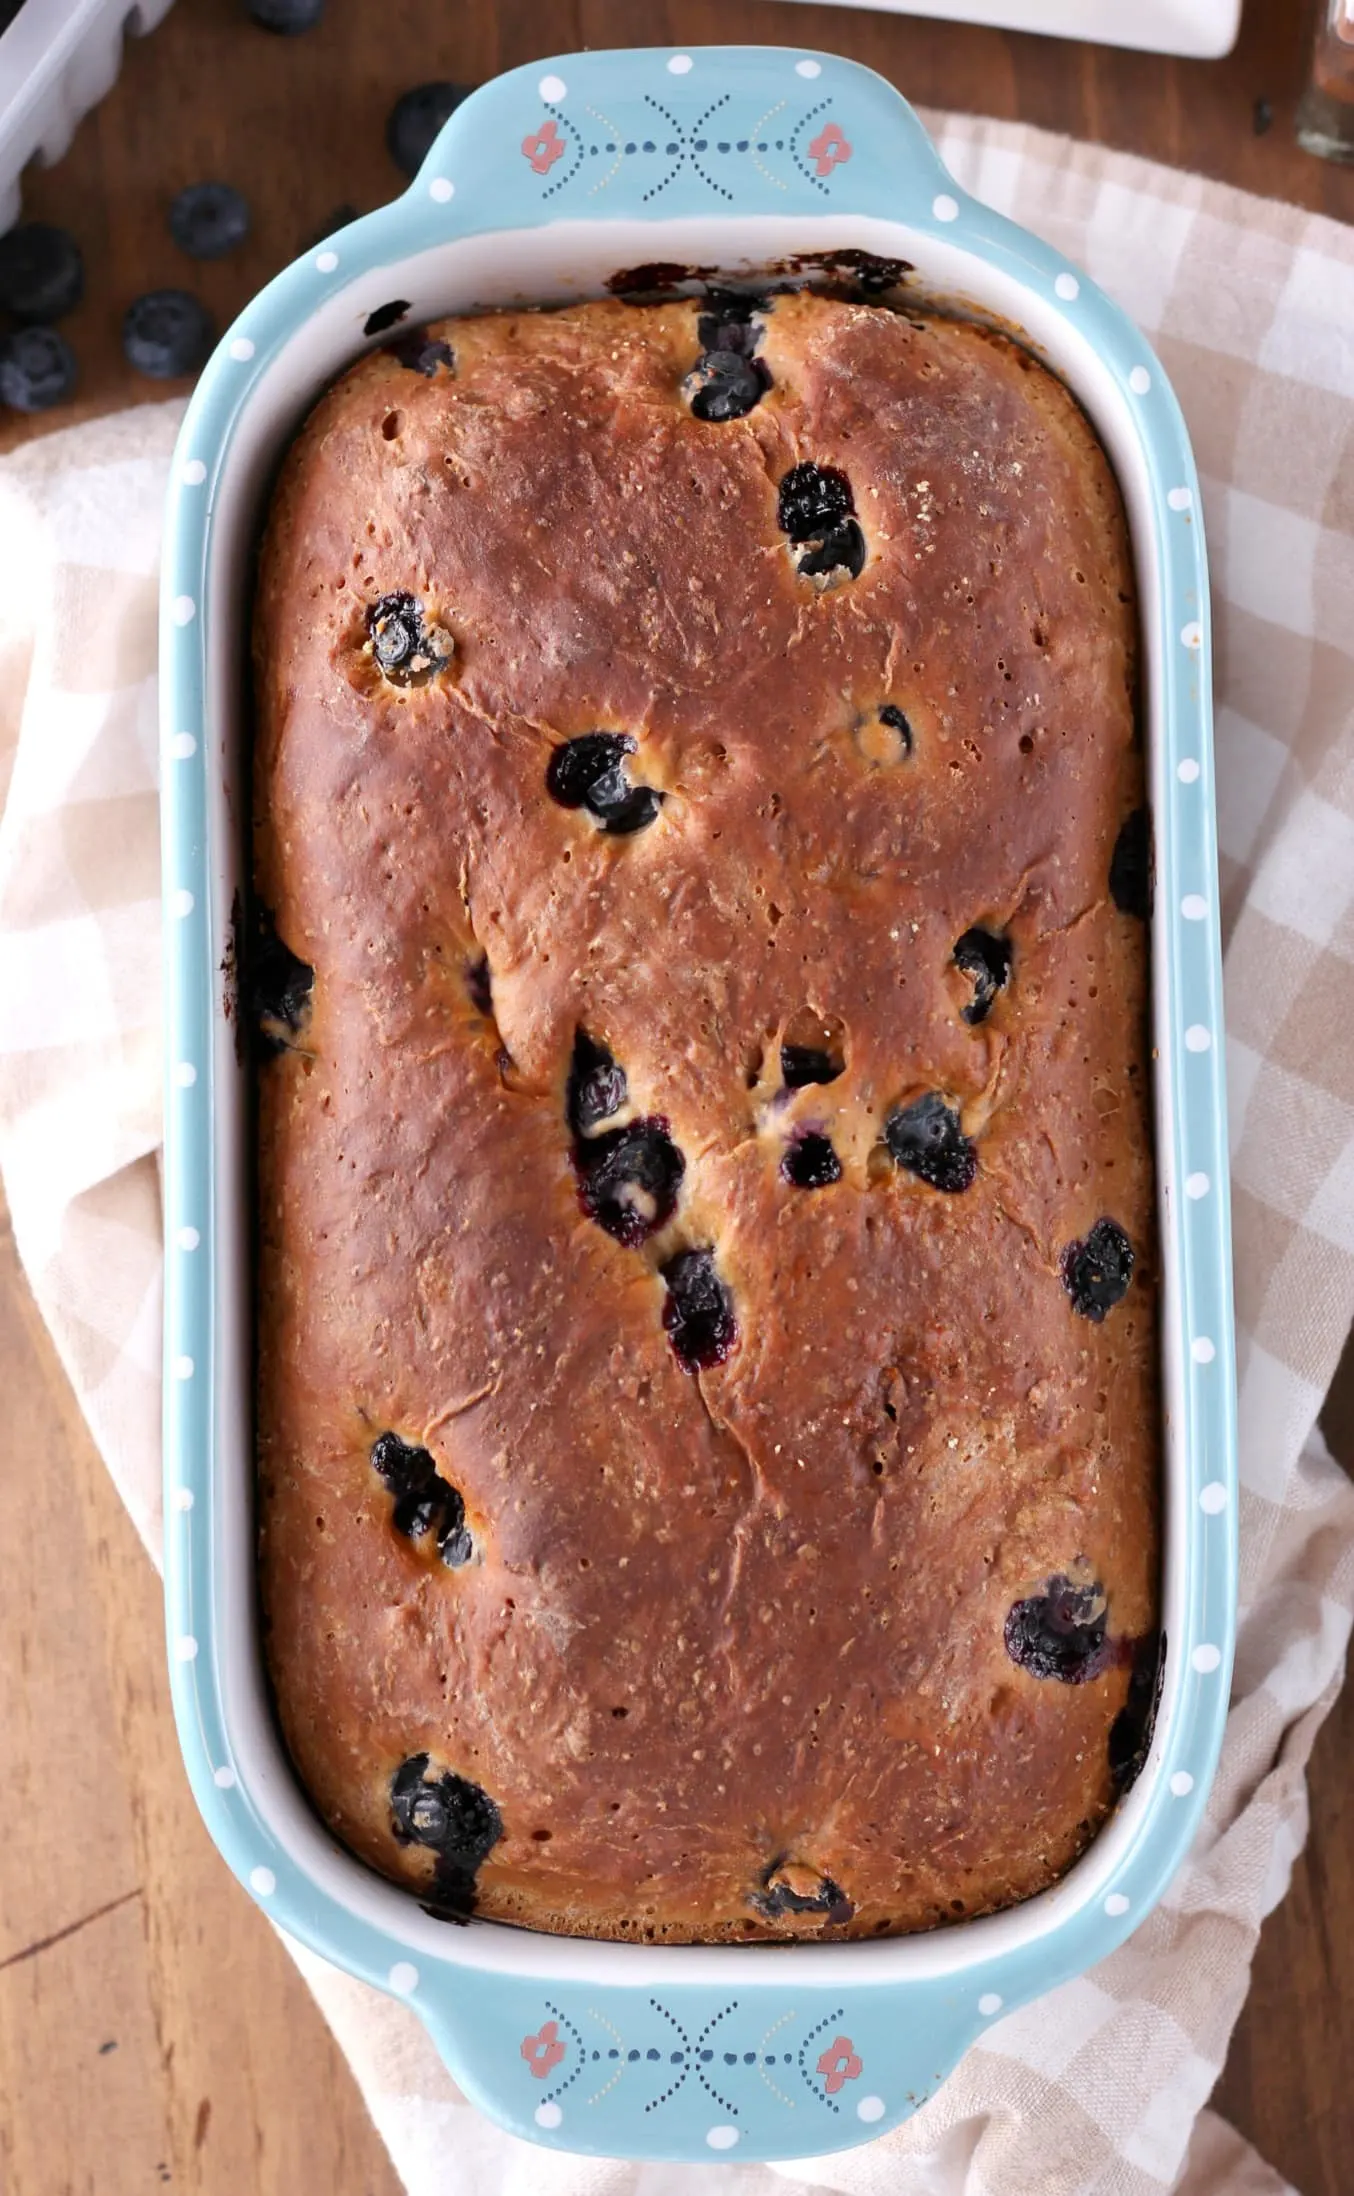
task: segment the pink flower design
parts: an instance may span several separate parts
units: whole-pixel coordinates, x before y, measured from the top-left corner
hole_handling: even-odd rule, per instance
[[[521,2055],[528,2065],[533,2076],[543,2081],[566,2056],[566,2045],[559,2039],[557,2022],[552,2019],[544,2024],[538,2033],[523,2038],[520,2047]]]
[[[522,140],[521,151],[529,161],[535,173],[544,177],[555,162],[565,154],[567,142],[560,134],[556,121],[552,118]]]
[[[828,176],[836,166],[843,164],[851,158],[853,148],[836,122],[829,122],[809,145],[808,152],[815,162],[817,175],[821,178]]]
[[[849,2039],[840,2034],[818,2060],[817,2071],[825,2077],[826,2092],[830,2096],[835,2095],[847,2081],[857,2079],[863,2071],[863,2064]]]

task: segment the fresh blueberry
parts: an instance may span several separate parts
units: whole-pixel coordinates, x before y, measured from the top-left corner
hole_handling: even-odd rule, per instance
[[[837,469],[806,462],[796,466],[781,479],[778,492],[778,524],[794,543],[817,540],[849,518],[854,512],[853,492],[846,475]]]
[[[903,756],[911,756],[914,746],[914,736],[910,722],[903,710],[893,704],[884,704],[878,710],[879,721],[897,733]]]
[[[1108,1312],[1122,1300],[1130,1285],[1135,1263],[1134,1249],[1124,1230],[1109,1217],[1097,1219],[1085,1238],[1068,1243],[1061,1257],[1061,1277],[1076,1311],[1096,1323],[1102,1322]]]
[[[324,0],[247,0],[249,16],[258,26],[279,35],[298,35],[316,26],[324,14]]]
[[[760,360],[745,357],[730,349],[712,349],[704,352],[682,386],[694,417],[708,423],[721,423],[743,417],[754,408],[770,385],[770,377]]]
[[[279,936],[271,909],[257,901],[247,952],[245,991],[250,1021],[261,1051],[269,1056],[291,1049],[308,1016],[314,988],[314,969],[302,961]]]
[[[438,1903],[447,1911],[466,1913],[474,1907],[476,1873],[504,1832],[501,1812],[492,1798],[477,1784],[448,1770],[430,1776],[430,1756],[425,1752],[407,1758],[395,1772],[390,1784],[391,1830],[398,1843],[422,1846],[438,1855],[435,1881]]]
[[[1138,1643],[1134,1656],[1126,1703],[1111,1726],[1108,1741],[1108,1757],[1112,1780],[1121,1792],[1128,1790],[1138,1777],[1150,1751],[1165,1671],[1165,1634],[1152,1633]]]
[[[546,789],[559,804],[572,810],[583,806],[604,831],[611,835],[629,835],[646,827],[657,818],[663,795],[649,786],[632,786],[626,774],[625,757],[636,751],[636,742],[629,735],[592,733],[568,741],[553,751],[547,768]]]
[[[205,182],[186,187],[173,198],[169,214],[169,227],[175,243],[188,255],[198,260],[213,260],[224,256],[244,241],[250,226],[249,206],[241,193],[227,183]]]
[[[842,1166],[830,1140],[824,1133],[803,1129],[794,1136],[781,1161],[780,1172],[785,1182],[802,1189],[815,1189],[832,1185],[841,1179]]]
[[[442,340],[433,338],[425,328],[411,331],[389,346],[390,352],[403,367],[432,379],[442,367],[449,373],[455,372],[455,357],[451,346]]]
[[[665,1120],[654,1116],[575,1143],[574,1160],[580,1179],[580,1198],[584,1211],[615,1239],[631,1248],[639,1246],[672,1215],[685,1169],[684,1157],[672,1140]]]
[[[575,1136],[585,1136],[624,1105],[629,1097],[626,1073],[607,1048],[593,1039],[580,1027],[576,1032],[567,1092],[567,1117]]]
[[[954,946],[954,959],[957,966],[974,984],[974,997],[962,1010],[962,1018],[972,1026],[987,1019],[998,991],[1005,987],[1010,975],[1012,952],[1009,940],[979,927],[974,927],[965,932]]]
[[[712,1251],[704,1249],[679,1252],[660,1269],[668,1291],[662,1318],[675,1353],[686,1370],[708,1369],[725,1361],[738,1338],[731,1291],[719,1280]]]
[[[1150,916],[1152,895],[1150,819],[1146,808],[1140,808],[1130,814],[1120,829],[1110,862],[1109,885],[1112,899],[1120,911],[1144,920]]]
[[[440,667],[446,659],[426,627],[424,605],[407,591],[397,591],[380,598],[367,610],[367,625],[374,657],[385,678],[394,685],[406,687],[425,683]]]
[[[751,1896],[751,1904],[765,1919],[778,1920],[787,1916],[820,1915],[828,1924],[845,1924],[854,1916],[854,1905],[833,1878],[825,1874],[816,1874],[794,1864],[787,1870],[787,1857],[783,1856],[763,1870],[758,1888]]]
[[[386,144],[392,160],[408,177],[416,174],[446,121],[468,95],[470,88],[445,81],[432,81],[415,87],[401,95],[390,111],[386,125]]]
[[[823,1049],[812,1046],[783,1043],[780,1056],[782,1082],[786,1088],[793,1089],[813,1085],[826,1085],[837,1079],[843,1071],[843,1061]]]
[[[885,1139],[896,1163],[936,1189],[952,1194],[969,1189],[977,1173],[976,1149],[962,1131],[959,1114],[936,1093],[927,1093],[905,1108],[894,1110],[885,1126]]]
[[[0,238],[0,308],[22,322],[49,324],[74,308],[83,294],[84,276],[82,256],[74,239],[67,231],[49,224],[33,222],[17,225]]]
[[[0,341],[0,403],[30,414],[46,410],[70,397],[76,385],[77,369],[74,354],[59,332],[49,327],[30,326],[18,329]]]
[[[363,331],[365,336],[370,337],[383,333],[400,323],[410,311],[410,301],[402,299],[393,299],[374,309],[366,318]]]
[[[1097,1677],[1107,1662],[1106,1641],[1107,1611],[1103,1588],[1098,1584],[1081,1588],[1062,1574],[1049,1579],[1045,1592],[1014,1603],[1007,1616],[1004,1629],[1005,1646],[1010,1658],[1034,1677],[1076,1684]]]
[[[194,372],[203,364],[214,340],[214,324],[204,305],[191,293],[171,288],[146,293],[134,300],[125,313],[122,326],[122,341],[125,357],[136,370],[156,379],[169,379]]]

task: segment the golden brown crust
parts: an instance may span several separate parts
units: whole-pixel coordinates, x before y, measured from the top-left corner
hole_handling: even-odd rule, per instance
[[[553,1930],[698,1939],[912,1929],[1028,1896],[1064,1870],[1114,1802],[1107,1748],[1136,1647],[1155,1627],[1158,1439],[1144,926],[1107,892],[1115,836],[1144,795],[1133,721],[1133,611],[1122,511],[1105,458],[1066,391],[1015,346],[969,325],[803,296],[775,301],[760,349],[772,386],[745,419],[702,424],[680,395],[698,348],[695,308],[605,305],[444,325],[456,367],[426,376],[374,353],[322,400],[288,459],[267,533],[257,607],[256,881],[289,948],[316,971],[304,1034],[261,1071],[260,1470],[268,1655],[287,1742],[324,1819],[374,1866],[427,1892],[435,1856],[392,1835],[391,1775],[421,1752],[492,1795],[504,1828],[478,1873],[479,1911]],[[686,1164],[673,1221],[637,1248],[616,1241],[580,1208],[564,1090],[579,1026],[622,1063],[635,1115],[664,1118]],[[846,472],[870,555],[860,577],[822,592],[798,574],[777,519],[777,483],[801,460]],[[1007,1611],[1060,1576],[1103,1588],[1110,1643],[1086,1683],[1036,1677],[1005,1649]],[[631,776],[666,795],[649,829],[613,837],[545,791],[557,743],[598,729],[634,737]],[[369,1452],[384,1430],[425,1448],[463,1498],[476,1558],[458,1569],[400,1531]],[[662,1262],[681,1246],[712,1246],[739,1325],[725,1363],[685,1371],[665,1334]],[[979,1162],[971,1188],[949,1195],[890,1162],[882,1131],[897,1105],[934,1090],[958,1106]],[[456,648],[425,685],[389,685],[368,643],[368,606],[404,589]],[[1107,1214],[1138,1253],[1130,1291],[1099,1325],[1073,1310],[1060,1261]],[[832,1084],[782,1090],[780,1042],[805,1015],[840,1021],[846,1069]],[[978,1026],[953,946],[975,924],[1010,940],[1011,980]],[[779,1173],[793,1129],[829,1134],[843,1178],[800,1190]],[[851,1908],[768,1915],[752,1902],[773,1866],[806,1897],[827,1878]],[[880,704],[904,710],[914,738],[907,758],[878,729]],[[491,1012],[474,994],[487,955]]]

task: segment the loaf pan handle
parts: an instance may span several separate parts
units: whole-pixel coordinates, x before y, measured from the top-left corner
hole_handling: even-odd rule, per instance
[[[659,230],[665,218],[866,215],[924,226],[955,219],[962,196],[912,109],[885,78],[840,57],[790,48],[710,47],[575,54],[514,70],[476,90],[444,125],[410,191],[411,198],[445,206],[449,229],[499,231],[559,222],[639,220]],[[662,262],[658,237],[650,258]]]
[[[472,1974],[441,1969],[413,1994],[443,2059],[465,2094],[497,2122],[523,2138],[563,2150],[639,2159],[751,2161],[822,2154],[868,2141],[908,2117],[943,2081],[983,2024],[972,1988],[951,1979],[911,1987],[794,1988],[788,1980],[757,1987],[609,1988],[486,1972]],[[782,1955],[770,1948],[763,1955],[773,1966]]]

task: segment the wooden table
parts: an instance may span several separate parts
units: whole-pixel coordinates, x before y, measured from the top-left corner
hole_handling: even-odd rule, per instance
[[[269,1926],[227,1875],[198,1822],[178,1761],[162,1664],[158,1585],[95,1453],[28,1295],[0,1213],[0,1390],[8,1432],[0,1486],[0,2072],[0,2182],[17,2196],[127,2196],[165,2183],[214,2196],[394,2196],[398,2183],[338,2052]],[[507,66],[582,45],[753,40],[829,46],[874,64],[918,102],[1012,116],[1110,142],[1354,220],[1354,176],[1308,159],[1291,141],[1305,43],[1292,0],[1249,0],[1240,46],[1226,63],[1191,64],[856,12],[735,0],[389,0],[374,8],[333,0],[322,29],[297,41],[270,40],[243,21],[239,0],[179,0],[162,29],[129,49],[122,78],[57,169],[29,176],[25,212],[70,226],[86,250],[89,295],[67,325],[84,373],[78,411],[90,413],[162,393],[126,370],[117,351],[120,311],[139,290],[171,283],[194,287],[224,321],[345,202],[364,211],[400,186],[382,143],[385,111],[409,83],[441,75],[471,83]],[[1218,2102],[1306,2196],[1350,2196],[1354,2150],[1354,1694],[1347,1694],[1319,1739],[1312,1780],[1313,1832],[1287,1901],[1269,1923]],[[175,189],[210,176],[236,182],[254,205],[254,233],[234,258],[196,269],[169,242],[164,212]],[[1354,1460],[1354,1359],[1327,1420],[1340,1455]],[[0,448],[75,416],[0,424]]]

